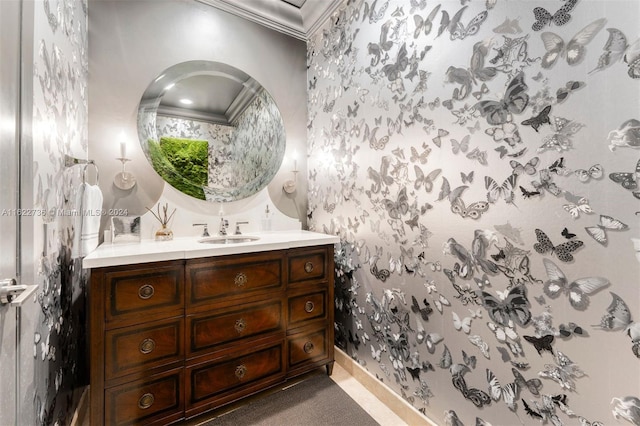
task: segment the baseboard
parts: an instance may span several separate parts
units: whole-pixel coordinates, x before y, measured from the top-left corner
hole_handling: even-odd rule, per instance
[[[89,386],[85,386],[87,387],[82,388],[82,393],[80,397],[79,401],[73,416],[71,420],[71,426],[78,426],[89,425]]]
[[[399,417],[409,425],[418,425],[437,426],[437,424],[425,416],[412,406],[399,395],[365,369],[340,349],[335,347],[335,361],[370,392],[383,402],[387,406]]]

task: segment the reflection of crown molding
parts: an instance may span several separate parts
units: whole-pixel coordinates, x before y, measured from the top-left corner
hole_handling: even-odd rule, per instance
[[[343,0],[307,0],[301,9],[301,11],[306,32],[306,39],[309,40],[324,24],[338,8],[343,2]]]
[[[217,8],[298,39],[306,41],[318,30],[344,0],[306,0],[302,7],[298,8],[284,1],[264,0],[195,0]]]
[[[161,116],[192,120],[202,121],[214,124],[227,126],[231,126],[224,115],[214,114],[191,110],[184,108],[179,108],[163,106],[158,106],[157,112],[157,116]]]
[[[260,84],[254,78],[250,78],[245,82],[243,84],[243,88],[229,106],[225,113],[226,116],[229,123],[235,123],[236,120],[251,103],[258,93],[261,88]]]

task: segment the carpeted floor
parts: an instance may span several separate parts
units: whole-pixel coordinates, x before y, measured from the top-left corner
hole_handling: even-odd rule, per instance
[[[252,399],[249,403],[218,417],[200,424],[203,426],[242,426],[249,425],[272,426],[314,426],[337,425],[360,426],[373,426],[380,425],[352,399],[326,374],[319,373],[310,376],[304,380],[290,387]]]

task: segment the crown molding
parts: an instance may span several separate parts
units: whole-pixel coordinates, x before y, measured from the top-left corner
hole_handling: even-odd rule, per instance
[[[300,40],[307,41],[324,23],[338,7],[343,0],[306,0],[302,7],[298,8],[288,3],[278,0],[195,0],[201,3],[211,6],[261,25]]]

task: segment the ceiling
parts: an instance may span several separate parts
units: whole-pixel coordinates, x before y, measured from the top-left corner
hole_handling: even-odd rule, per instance
[[[315,32],[331,15],[344,0],[196,0],[202,3],[207,4],[288,35],[301,40],[308,40]]]

